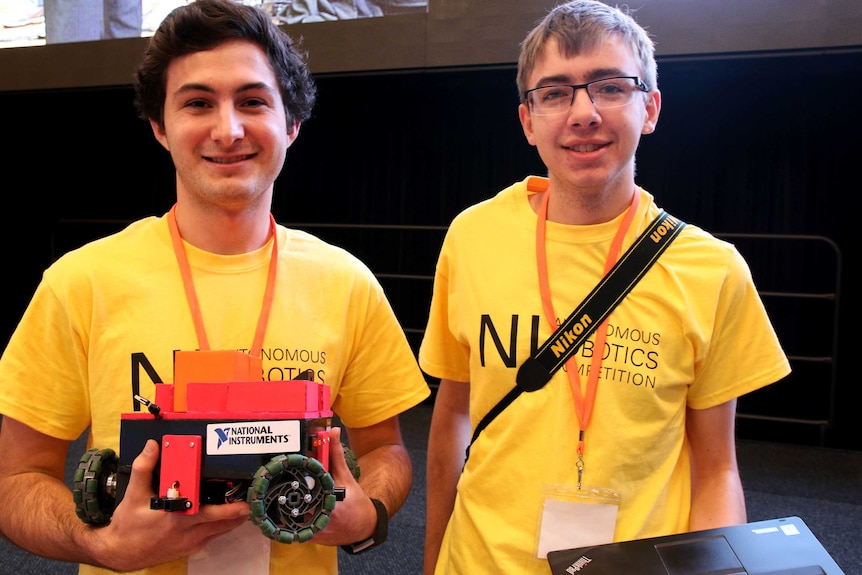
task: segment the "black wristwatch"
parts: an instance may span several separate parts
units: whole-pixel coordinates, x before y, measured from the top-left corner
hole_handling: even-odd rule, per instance
[[[384,542],[388,533],[388,513],[383,503],[376,499],[371,498],[377,513],[377,523],[374,531],[371,537],[365,540],[348,545],[340,546],[343,550],[350,554],[358,554],[378,546]]]

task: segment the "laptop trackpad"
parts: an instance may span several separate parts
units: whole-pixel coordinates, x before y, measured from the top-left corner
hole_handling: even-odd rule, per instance
[[[747,572],[726,540],[723,536],[711,536],[709,537],[695,537],[681,541],[670,543],[660,543],[655,545],[656,551],[664,564],[668,575],[746,575]]]

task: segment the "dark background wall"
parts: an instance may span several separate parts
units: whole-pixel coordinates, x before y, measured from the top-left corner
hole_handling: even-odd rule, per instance
[[[656,133],[643,139],[638,158],[638,180],[675,216],[719,234],[728,234],[748,258],[794,367],[792,377],[741,400],[740,435],[752,438],[862,450],[854,405],[857,384],[854,364],[858,245],[853,235],[860,204],[856,174],[862,154],[859,96],[862,92],[862,47],[853,48],[663,57],[658,67],[664,105]],[[530,173],[543,173],[536,152],[525,141],[517,119],[513,64],[371,73],[318,74],[320,97],[315,116],[304,125],[277,186],[273,211],[280,222],[302,226],[355,252],[379,274],[413,343],[418,345],[430,296],[430,279],[444,229],[456,212]],[[168,157],[133,111],[129,86],[0,92],[0,124],[4,128],[3,181],[6,221],[0,232],[11,263],[0,320],[0,336],[9,337],[44,269],[58,254],[141,216],[164,213],[174,201],[173,171]]]

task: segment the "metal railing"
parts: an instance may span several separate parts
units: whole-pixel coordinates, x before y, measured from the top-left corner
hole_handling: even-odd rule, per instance
[[[828,391],[827,410],[824,417],[789,417],[743,412],[737,412],[737,418],[789,424],[815,426],[820,428],[820,443],[825,445],[825,437],[828,430],[834,424],[837,392],[839,335],[839,321],[842,268],[842,258],[839,246],[829,238],[817,235],[724,233],[715,233],[717,237],[727,240],[745,240],[778,242],[787,247],[781,252],[784,256],[800,254],[799,250],[793,250],[793,245],[806,244],[816,244],[830,252],[834,259],[830,264],[821,260],[820,265],[827,269],[831,268],[831,273],[828,290],[821,291],[763,290],[758,292],[763,300],[776,299],[828,302],[832,304],[832,313],[823,322],[828,325],[831,340],[828,355],[819,354],[811,355],[787,354],[791,364],[819,364],[829,369],[826,378]],[[798,275],[807,273],[809,261],[801,261],[796,269],[791,272]],[[820,274],[820,279],[825,282],[825,274]],[[803,331],[811,335],[812,330],[808,329]],[[739,250],[746,255],[744,250]]]

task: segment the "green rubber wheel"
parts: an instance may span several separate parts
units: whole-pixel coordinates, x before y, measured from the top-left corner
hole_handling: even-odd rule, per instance
[[[360,477],[360,468],[357,457],[350,447],[346,444],[342,442],[342,445],[345,455],[346,462],[354,478],[354,479],[358,480]]]
[[[318,460],[297,454],[275,456],[255,473],[251,487],[246,498],[251,507],[251,518],[266,537],[282,543],[306,542],[327,525],[336,501],[334,481]]]
[[[85,523],[96,525],[104,525],[110,522],[115,503],[115,493],[112,487],[115,483],[118,466],[118,457],[112,449],[103,449],[91,448],[82,455],[74,475],[72,491],[78,517]]]

